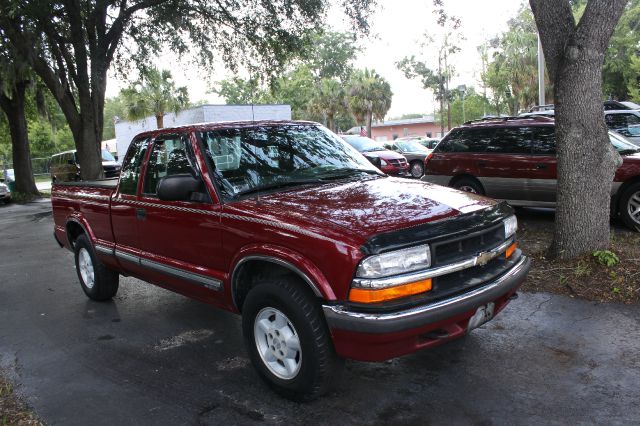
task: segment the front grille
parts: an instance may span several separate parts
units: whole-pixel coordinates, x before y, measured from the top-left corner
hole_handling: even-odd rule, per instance
[[[393,159],[387,161],[393,166],[402,168],[407,166],[407,161],[404,159]]]
[[[432,255],[432,266],[440,266],[456,262],[476,255],[481,252],[489,251],[504,242],[504,227],[501,221],[501,223],[490,228],[478,232],[448,240],[432,243],[431,247]]]

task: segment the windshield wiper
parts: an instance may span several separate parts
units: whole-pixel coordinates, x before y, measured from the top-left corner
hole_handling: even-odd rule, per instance
[[[321,179],[325,180],[335,178],[341,178],[353,176],[357,173],[365,173],[371,175],[375,175],[382,176],[381,173],[374,170],[357,168],[339,168],[326,172],[321,175]]]
[[[275,189],[288,187],[289,186],[296,186],[310,184],[319,184],[323,183],[322,180],[316,179],[305,179],[303,180],[293,180],[277,182],[272,183],[258,186],[242,191],[236,193],[235,195],[236,197],[253,193]]]

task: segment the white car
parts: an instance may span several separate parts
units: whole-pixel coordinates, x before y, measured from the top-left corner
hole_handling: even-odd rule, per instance
[[[607,110],[605,113],[605,121],[609,129],[621,134],[626,137],[629,141],[638,146],[640,146],[640,111],[634,110]]]
[[[6,203],[10,202],[11,198],[11,194],[9,190],[7,185],[4,183],[0,183],[0,201],[4,201]]]

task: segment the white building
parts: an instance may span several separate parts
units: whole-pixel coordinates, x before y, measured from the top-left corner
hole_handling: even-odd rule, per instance
[[[169,113],[164,116],[164,127],[170,127],[192,124],[210,122],[253,120],[291,120],[291,105],[202,105],[182,111],[177,114]],[[118,158],[121,162],[133,138],[139,133],[157,129],[155,116],[150,116],[143,119],[131,122],[125,121],[120,121],[115,124]]]

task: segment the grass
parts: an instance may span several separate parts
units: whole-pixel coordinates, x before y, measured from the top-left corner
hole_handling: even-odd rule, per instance
[[[611,245],[609,250],[586,254],[576,259],[566,260],[548,259],[546,251],[552,240],[552,230],[540,227],[520,229],[519,234],[519,243],[525,253],[532,257],[532,267],[527,279],[522,288],[523,291],[536,292],[548,292],[562,294],[573,297],[602,302],[621,302],[627,304],[640,304],[640,234],[624,230],[612,229]]]
[[[11,425],[22,426],[40,426],[42,424],[37,418],[15,394],[13,386],[9,381],[4,378],[0,370],[0,426],[7,426]]]

